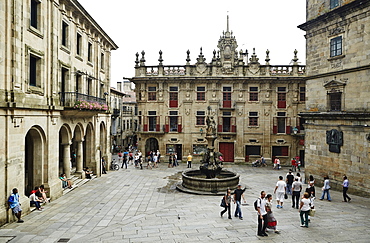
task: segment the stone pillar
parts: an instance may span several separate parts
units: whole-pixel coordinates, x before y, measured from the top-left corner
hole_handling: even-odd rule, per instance
[[[76,163],[76,174],[80,175],[81,179],[82,178],[84,177],[83,172],[83,140],[79,141],[77,141],[77,146]]]
[[[65,172],[67,178],[71,177],[70,176],[71,167],[70,154],[70,143],[66,144],[62,144],[63,148],[63,166],[64,174]]]

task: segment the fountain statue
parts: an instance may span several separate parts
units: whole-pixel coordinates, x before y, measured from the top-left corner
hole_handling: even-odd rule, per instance
[[[203,159],[201,161],[200,171],[205,175],[207,179],[215,178],[220,173],[222,169],[222,162],[219,157],[223,155],[219,152],[215,152],[214,143],[215,139],[217,138],[216,129],[216,124],[214,118],[210,113],[210,107],[208,107],[208,115],[206,119],[207,126],[206,133],[206,138],[208,143],[207,150],[203,155]]]
[[[225,170],[222,170],[223,164],[220,159],[221,153],[215,151],[214,143],[217,137],[216,123],[211,113],[211,107],[208,107],[208,114],[206,120],[207,125],[206,134],[206,138],[208,143],[207,150],[203,155],[203,156],[199,170],[187,170],[182,173],[182,183],[177,185],[177,189],[184,192],[206,195],[223,195],[227,189],[235,188],[239,183],[239,175],[233,172]]]

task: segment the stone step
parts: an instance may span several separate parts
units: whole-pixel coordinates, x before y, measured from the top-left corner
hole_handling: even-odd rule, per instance
[[[96,175],[92,175],[91,178],[92,179],[82,179],[76,176],[72,176],[70,179],[72,182],[72,188],[65,188],[63,191],[63,195],[64,195],[70,192],[76,188],[81,186],[88,182],[88,181],[92,180],[96,178]]]

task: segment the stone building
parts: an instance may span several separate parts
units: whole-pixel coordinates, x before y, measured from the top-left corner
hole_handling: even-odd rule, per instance
[[[306,150],[305,154],[306,166],[306,175],[313,174],[318,182],[327,174],[331,180],[332,187],[341,188],[344,173],[348,176],[351,184],[349,192],[370,196],[369,170],[370,116],[370,35],[370,1],[352,0],[307,0],[307,22],[298,27],[306,31],[307,65],[307,78],[306,89],[307,95],[306,110],[299,115],[306,120],[305,127],[306,132],[305,141]]]
[[[213,116],[217,125],[217,132],[216,149],[222,152],[226,162],[248,162],[259,159],[262,154],[268,161],[274,157],[279,156],[283,164],[289,163],[292,156],[304,156],[302,122],[296,115],[305,108],[305,67],[298,64],[297,52],[292,50],[292,65],[270,65],[269,50],[266,51],[265,63],[261,64],[254,50],[250,57],[247,52],[238,49],[237,41],[229,29],[229,25],[227,20],[227,30],[223,33],[218,42],[218,50],[213,50],[213,56],[208,63],[201,50],[195,64],[191,64],[190,54],[187,50],[186,65],[163,65],[163,52],[159,52],[159,64],[155,66],[146,66],[145,61],[145,51],[136,54],[135,76],[132,80],[136,86],[136,92],[139,114],[139,126],[138,137],[139,149],[146,152],[159,149],[162,155],[177,153],[179,158],[184,158],[191,152],[195,161],[199,161],[201,152],[205,151],[207,142],[205,138],[206,120],[207,115]]]
[[[88,166],[95,174],[100,175],[100,157],[109,154],[110,116],[106,99],[109,94],[110,68],[111,51],[118,48],[114,42],[76,0],[43,1],[37,0],[16,0],[12,1],[0,1],[0,31],[2,38],[0,38],[0,101],[0,199],[0,224],[13,220],[13,216],[7,208],[7,199],[14,187],[18,188],[24,213],[29,210],[29,199],[26,197],[34,187],[43,184],[53,200],[63,194],[59,175],[65,172],[68,178],[73,174],[80,177],[84,176],[83,167]]]
[[[111,88],[111,107],[113,112],[112,117],[111,129],[112,141],[112,152],[123,151],[131,145],[135,146],[137,142],[136,132],[138,128],[138,116],[137,108],[135,92],[133,90],[131,86],[131,82],[129,80],[125,80],[122,82],[117,82],[117,88]]]

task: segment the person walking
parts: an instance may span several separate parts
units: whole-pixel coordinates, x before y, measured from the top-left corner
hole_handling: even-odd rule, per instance
[[[315,187],[314,185],[315,181],[313,176],[311,174],[309,177],[309,181],[308,185],[306,189],[306,193],[307,192],[309,193],[311,197],[315,197]]]
[[[287,192],[287,194],[292,195],[292,185],[294,181],[294,174],[293,176],[292,171],[291,168],[286,176],[286,182],[287,188],[286,186]]]
[[[187,168],[191,168],[192,160],[192,155],[189,153],[187,157]]]
[[[276,195],[277,204],[277,208],[281,208],[282,210],[283,206],[284,198],[286,190],[286,185],[285,181],[284,181],[282,176],[279,176],[279,180],[276,184],[276,186],[274,190],[274,192]]]
[[[331,201],[330,191],[329,193],[329,191],[331,187],[330,186],[330,181],[328,176],[325,176],[324,179],[324,185],[322,189],[323,190],[322,193],[320,200],[323,200],[325,196],[326,193],[327,195],[327,200],[330,201]]]
[[[343,202],[347,202],[347,198],[349,203],[351,201],[351,199],[347,194],[347,192],[349,187],[349,183],[348,179],[346,175],[344,175],[343,178],[343,185],[342,183],[343,189]]]
[[[270,229],[275,230],[273,231],[278,234],[281,232],[276,229],[277,221],[274,216],[272,212],[272,196],[271,194],[267,194],[266,199],[266,203],[267,221],[267,228]]]
[[[125,165],[126,170],[127,168],[127,159],[128,159],[125,153],[124,152],[122,159],[122,163],[121,167],[122,169]]]
[[[293,159],[292,157],[291,164],[292,168],[290,169],[295,172],[296,172],[297,166],[297,162],[294,157]]]
[[[173,155],[171,154],[169,155],[168,168],[171,168],[172,167],[173,159]]]
[[[241,189],[241,185],[239,184],[237,188],[234,192],[234,204],[236,204],[236,206],[234,215],[235,217],[239,217],[240,220],[243,220],[242,212],[241,207],[241,198],[243,198],[244,203],[246,203],[245,196],[244,198],[244,193],[246,189],[247,188]]]
[[[311,201],[309,197],[310,197],[308,193],[306,192],[305,192],[303,197],[301,200],[299,209],[300,213],[301,227],[305,227],[308,228],[308,220],[309,212],[311,208]]]
[[[221,217],[223,217],[223,215],[227,210],[228,212],[228,219],[232,219],[231,216],[231,201],[232,199],[231,194],[231,190],[229,189],[227,189],[227,191],[225,195],[224,194],[224,199],[225,203],[224,210],[220,212]]]
[[[20,223],[22,223],[24,222],[21,218],[22,208],[21,210],[19,199],[18,189],[16,188],[15,187],[12,191],[13,193],[9,196],[8,201],[9,206],[12,211],[17,218],[19,220],[16,222]]]
[[[267,218],[266,205],[265,195],[266,195],[264,191],[261,191],[260,196],[257,200],[256,206],[257,208],[258,218],[258,222],[257,235],[262,237],[267,236],[269,235],[267,233],[266,235],[266,230],[268,222]]]
[[[298,209],[299,205],[300,194],[302,190],[302,183],[298,181],[298,178],[295,178],[295,180],[292,185],[293,194],[292,197],[292,208],[294,208]]]

